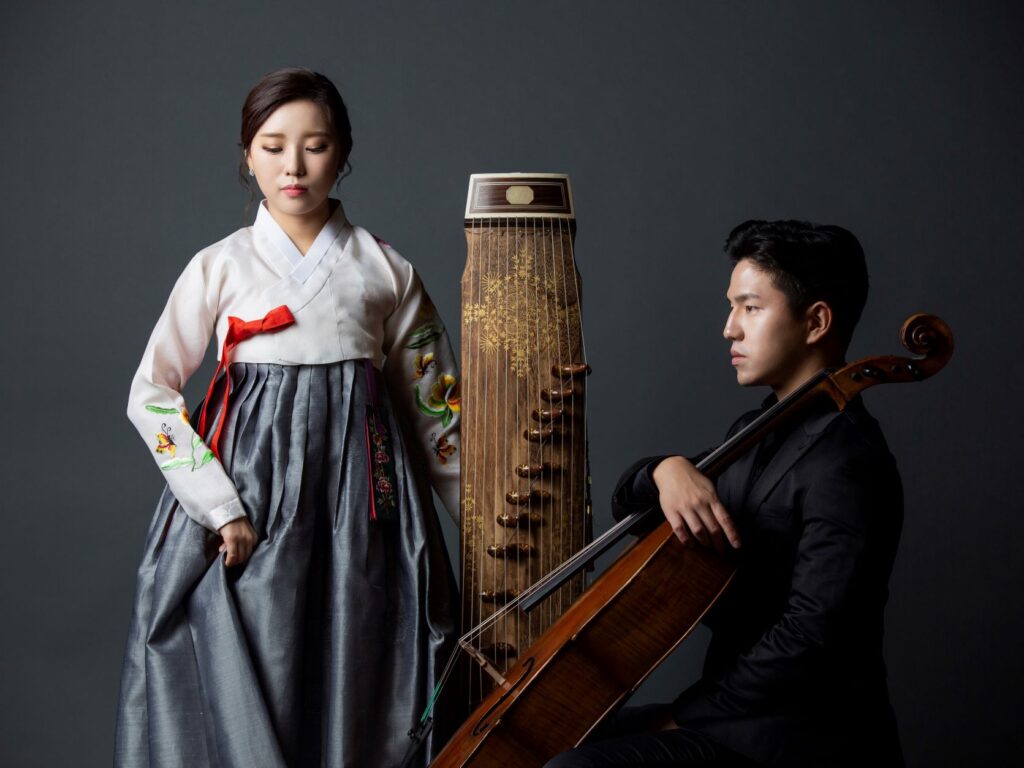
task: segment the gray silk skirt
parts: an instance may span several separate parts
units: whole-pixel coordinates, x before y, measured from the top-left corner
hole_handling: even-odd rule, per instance
[[[219,537],[191,520],[165,488],[150,527],[141,564],[122,675],[114,763],[125,768],[330,767],[388,768],[400,764],[410,741],[407,733],[419,720],[452,649],[457,627],[455,584],[426,480],[415,471],[426,458],[410,453],[384,393],[380,411],[392,439],[397,516],[371,520],[366,418],[374,371],[365,361],[345,361],[328,365],[300,366],[237,363],[229,366],[233,384],[227,422],[219,444],[222,460],[260,539],[248,563],[227,569],[218,553]],[[447,734],[436,729],[412,765],[422,766]]]

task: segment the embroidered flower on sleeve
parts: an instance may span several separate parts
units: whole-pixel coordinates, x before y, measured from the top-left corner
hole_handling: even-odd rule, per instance
[[[440,375],[431,387],[427,401],[423,401],[418,384],[415,388],[415,396],[417,408],[426,415],[440,418],[443,427],[447,427],[452,421],[455,414],[461,411],[461,399],[459,393],[457,378],[451,374],[445,373]]]

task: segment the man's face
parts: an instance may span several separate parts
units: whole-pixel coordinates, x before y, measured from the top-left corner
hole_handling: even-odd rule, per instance
[[[794,315],[784,294],[776,288],[771,277],[750,260],[742,259],[734,266],[727,294],[730,310],[723,332],[724,337],[731,342],[730,352],[738,383],[743,386],[768,385],[782,399],[817,370],[816,361],[809,360],[808,328],[804,320]]]

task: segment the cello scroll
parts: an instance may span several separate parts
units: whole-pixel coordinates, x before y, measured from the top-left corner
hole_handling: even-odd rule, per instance
[[[916,356],[912,358],[891,355],[867,357],[831,372],[824,383],[825,390],[840,410],[862,391],[877,384],[917,382],[930,377],[942,369],[953,355],[953,337],[949,326],[937,316],[923,313],[917,313],[909,317],[903,324],[900,331],[900,339],[903,346]]]

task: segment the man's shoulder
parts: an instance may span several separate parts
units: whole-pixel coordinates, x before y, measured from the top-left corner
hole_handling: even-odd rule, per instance
[[[834,413],[822,433],[815,449],[808,452],[805,468],[816,474],[826,475],[835,472],[845,475],[854,474],[879,483],[897,478],[899,473],[895,459],[890,450],[881,427],[858,398],[840,412]]]
[[[858,397],[853,401],[841,412],[835,420],[835,435],[837,439],[849,444],[850,450],[858,453],[869,454],[876,454],[881,457],[891,457],[891,453],[882,429],[879,423],[868,411],[862,400]]]

